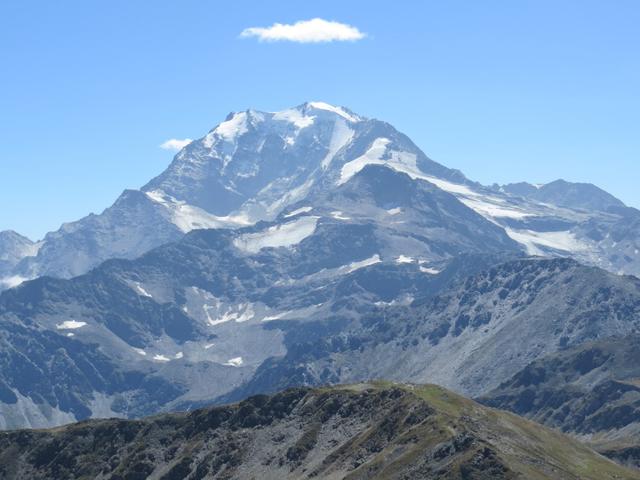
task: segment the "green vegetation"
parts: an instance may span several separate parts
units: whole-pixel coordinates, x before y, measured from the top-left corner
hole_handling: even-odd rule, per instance
[[[260,395],[231,406],[207,408],[184,414],[161,415],[138,421],[110,420],[90,421],[50,430],[5,432],[0,435],[0,479],[28,478],[36,480],[53,478],[158,479],[278,479],[331,478],[352,480],[418,478],[445,480],[640,480],[640,472],[625,469],[566,436],[509,413],[485,407],[437,386],[396,384],[381,381],[377,382],[315,389],[295,388],[272,396]]]

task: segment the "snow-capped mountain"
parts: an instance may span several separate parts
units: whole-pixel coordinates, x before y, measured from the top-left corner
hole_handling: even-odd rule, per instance
[[[232,398],[297,382],[313,384],[388,376],[405,381],[436,381],[470,394],[483,394],[541,355],[594,338],[637,330],[638,281],[585,267],[570,260],[520,259],[524,255],[567,256],[617,272],[639,272],[640,211],[628,208],[595,187],[558,182],[545,186],[483,186],[429,159],[411,140],[386,123],[362,117],[347,109],[313,102],[276,113],[249,111],[230,114],[225,121],[178,153],[167,170],[139,190],[125,191],[108,210],[63,226],[36,244],[7,233],[3,286],[10,287],[0,295],[0,428],[55,425],[90,416],[135,416]],[[586,288],[611,292],[612,309],[580,300]],[[18,286],[23,279],[42,277]]]
[[[428,175],[453,181],[467,182],[460,173],[446,168],[430,160],[405,136],[386,123],[361,117],[348,110],[319,102],[310,102],[291,109],[275,113],[248,111],[230,114],[227,119],[199,140],[193,142],[178,153],[169,168],[143,188],[149,197],[168,206],[175,212],[174,221],[187,230],[197,226],[242,225],[252,224],[260,220],[272,220],[285,207],[315,194],[335,189],[368,164],[384,164],[415,178]],[[208,213],[199,219],[197,209]]]
[[[540,192],[535,194],[525,185],[486,188],[478,185],[459,185],[444,181],[430,179],[440,188],[453,194],[463,203],[496,224],[501,226],[510,237],[521,245],[522,249],[529,255],[571,257],[583,263],[600,267],[615,273],[640,275],[640,211],[626,206],[620,201],[594,186],[557,181],[547,185],[529,186]]]
[[[200,228],[238,228],[273,219],[287,206],[336,188],[367,164],[384,163],[415,177],[428,175],[462,182],[466,181],[460,173],[446,168],[430,160],[405,136],[386,123],[357,116],[348,110],[317,102],[313,102],[276,113],[249,111],[233,114],[203,137],[180,151],[167,170],[138,191],[125,191],[114,205],[99,215],[91,215],[47,235],[41,243],[42,247],[36,256],[25,258],[3,274],[3,278],[27,279],[45,275],[67,278],[83,273],[109,258],[134,258],[154,247],[178,238],[186,232]]]
[[[620,273],[640,274],[640,257],[637,239],[640,235],[640,213],[594,186],[557,181],[546,185],[514,184],[501,187],[484,187],[465,178],[463,174],[432,161],[411,140],[387,123],[363,117],[347,109],[320,102],[311,102],[279,112],[262,112],[250,110],[230,114],[226,120],[179,152],[166,170],[138,191],[125,191],[112,206],[101,213],[62,226],[58,231],[50,233],[35,247],[15,249],[0,243],[0,255],[11,258],[0,266],[0,288],[15,286],[25,279],[46,275],[67,278],[84,273],[110,258],[134,258],[166,242],[176,240],[195,228],[240,228],[275,219],[289,206],[296,205],[303,209],[326,208],[320,202],[367,165],[380,165],[406,174],[415,181],[425,181],[455,196],[464,204],[500,227],[529,254],[567,256]],[[352,211],[352,215],[366,216],[368,212]],[[411,257],[414,253],[409,246],[404,255]]]

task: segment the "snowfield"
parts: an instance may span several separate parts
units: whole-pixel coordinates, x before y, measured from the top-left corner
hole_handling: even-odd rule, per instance
[[[247,216],[242,214],[223,216],[216,216],[209,213],[202,209],[178,200],[159,190],[144,192],[153,201],[163,206],[168,210],[171,222],[183,232],[187,233],[195,229],[218,228],[236,228],[253,224]]]
[[[514,240],[522,244],[526,247],[528,254],[541,256],[545,254],[542,248],[549,248],[566,252],[573,252],[588,251],[588,246],[578,240],[572,232],[568,231],[544,232],[538,232],[530,230],[517,230],[506,228],[507,234]]]
[[[56,325],[56,329],[60,330],[73,329],[77,329],[87,325],[87,323],[82,321],[68,320]]]
[[[302,207],[295,210],[285,215],[284,214],[284,218],[289,218],[297,216],[301,214],[310,212],[312,209],[312,207]]]
[[[264,231],[260,232],[240,235],[233,243],[239,249],[249,253],[256,253],[264,248],[287,247],[298,244],[303,240],[314,233],[316,228],[319,217],[315,216],[305,216],[288,223],[272,226]]]
[[[341,267],[343,269],[348,273],[351,273],[359,269],[364,268],[368,266],[374,265],[381,262],[380,255],[376,254],[371,257],[361,261],[353,262],[348,265]]]
[[[326,170],[331,164],[334,158],[340,150],[349,144],[353,138],[355,133],[344,121],[339,119],[335,122],[328,151],[321,163],[322,168]]]

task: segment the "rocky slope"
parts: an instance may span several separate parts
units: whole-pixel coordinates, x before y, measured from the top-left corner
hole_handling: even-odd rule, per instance
[[[330,328],[328,322],[319,321],[315,327],[320,334],[311,338],[306,333],[310,327],[303,323],[271,324],[284,329],[287,353],[284,357],[270,359],[260,366],[251,381],[225,399],[241,398],[249,394],[301,384],[350,382],[365,378],[382,378],[403,381],[434,382],[470,396],[477,396],[488,392],[536,359],[599,338],[630,334],[640,329],[640,280],[634,277],[620,277],[592,267],[585,267],[570,259],[525,258],[502,263],[455,282],[435,295],[419,297],[409,305],[380,305],[374,310],[363,311],[359,317]]]
[[[48,233],[40,243],[36,254],[22,256],[10,272],[22,281],[46,275],[64,278],[70,278],[84,273],[106,260],[114,258],[136,258],[156,246],[181,238],[184,233],[172,223],[166,210],[139,191],[127,190],[121,194],[114,204],[99,215],[92,214],[80,220],[62,225],[58,231]]]
[[[611,338],[585,344],[544,357],[528,365],[510,379],[481,399],[483,403],[512,411],[537,421],[562,430],[588,442],[600,451],[623,462],[640,467],[640,333],[623,337]]]
[[[271,396],[253,397],[238,404],[132,421],[109,420],[91,421],[47,431],[21,431],[0,433],[0,479],[92,478],[97,479],[248,479],[318,478],[381,479],[419,478],[440,479],[494,479],[630,480],[640,478],[640,474],[619,466],[570,438],[506,412],[489,409],[435,386],[364,385],[315,390],[293,389]]]

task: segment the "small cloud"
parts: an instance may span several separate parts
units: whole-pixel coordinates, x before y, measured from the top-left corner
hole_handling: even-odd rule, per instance
[[[170,139],[161,144],[160,148],[167,150],[174,151],[179,151],[193,141],[187,137],[186,139]]]
[[[256,37],[261,41],[288,41],[302,43],[316,43],[338,41],[354,41],[362,39],[367,35],[357,28],[350,25],[333,21],[329,21],[319,18],[315,18],[310,20],[300,21],[293,24],[286,24],[276,23],[269,27],[253,27],[245,29],[241,32],[240,37],[246,38],[251,37]]]

